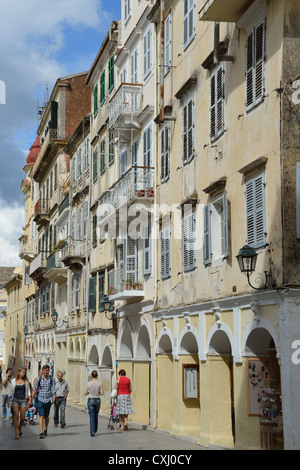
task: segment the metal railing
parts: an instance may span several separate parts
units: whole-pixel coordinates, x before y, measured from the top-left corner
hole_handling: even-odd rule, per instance
[[[142,110],[142,90],[143,86],[140,84],[122,83],[116,91],[110,101],[109,110],[109,123],[110,127],[120,118],[132,117],[138,115]]]
[[[109,277],[108,282],[108,286],[107,295],[113,295],[122,292],[126,291],[133,294],[137,291],[139,292],[144,290],[143,282],[139,280],[139,276],[137,272],[130,271],[130,272],[125,269],[125,265],[123,265],[111,271]]]
[[[63,245],[60,251],[61,251],[61,259],[63,260],[64,258],[71,257],[85,257],[86,253],[86,240],[83,239],[79,240],[74,239],[71,237],[67,237],[64,241]]]
[[[41,268],[46,268],[46,261],[45,254],[43,253],[39,253],[35,259],[30,263],[29,276],[30,276],[36,271]]]
[[[154,198],[154,168],[152,167],[133,166],[125,173],[121,177],[112,187],[107,190],[99,200],[98,211],[98,215],[100,220],[104,219],[108,214],[110,209],[118,210],[125,204],[130,204],[134,199],[141,198],[145,200]]]

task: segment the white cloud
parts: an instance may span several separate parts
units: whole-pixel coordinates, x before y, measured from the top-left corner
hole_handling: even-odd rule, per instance
[[[21,266],[22,262],[19,257],[19,243],[18,238],[22,235],[24,222],[24,205],[19,205],[16,203],[9,205],[2,199],[0,199],[0,240],[0,266]]]

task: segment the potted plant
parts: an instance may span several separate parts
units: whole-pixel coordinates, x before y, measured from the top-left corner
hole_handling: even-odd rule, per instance
[[[140,189],[138,190],[137,191],[137,197],[144,197],[145,195],[145,190],[141,189]]]
[[[153,187],[148,187],[147,190],[147,197],[150,198],[154,196],[154,191]]]
[[[133,283],[132,279],[127,279],[126,282],[126,290],[131,290],[133,285]]]
[[[114,295],[112,294],[116,293],[116,291],[115,287],[110,287],[107,292],[108,295]]]
[[[58,251],[60,251],[63,247],[67,245],[67,243],[66,239],[61,239],[63,240],[59,240],[57,244],[54,246],[52,251],[54,254]]]

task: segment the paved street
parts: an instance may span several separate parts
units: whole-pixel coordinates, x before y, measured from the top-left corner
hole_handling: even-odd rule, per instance
[[[99,427],[98,432],[95,437],[90,437],[89,430],[89,414],[73,406],[68,406],[66,410],[66,418],[67,426],[63,429],[53,427],[53,410],[51,410],[47,439],[39,440],[39,424],[33,426],[28,424],[23,429],[23,436],[17,441],[14,440],[14,429],[11,424],[11,420],[5,419],[0,419],[0,450],[102,450],[113,451],[112,456],[116,451],[145,450],[172,450],[176,451],[193,450],[205,450],[199,446],[181,439],[171,437],[165,433],[158,431],[143,430],[129,423],[129,430],[125,432],[107,429],[109,418],[99,417]]]

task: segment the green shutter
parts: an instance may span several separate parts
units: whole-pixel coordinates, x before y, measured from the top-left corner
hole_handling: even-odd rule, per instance
[[[89,279],[89,300],[88,311],[94,313],[96,312],[96,277],[93,277]]]
[[[113,54],[109,62],[109,92],[110,94],[114,87],[114,56]]]
[[[105,277],[104,273],[99,273],[99,312],[103,312],[104,310],[103,300],[105,292]]]
[[[105,71],[103,71],[103,72],[100,79],[100,105],[102,106],[105,102]]]
[[[97,115],[98,111],[98,84],[97,84],[94,89],[94,118]]]

